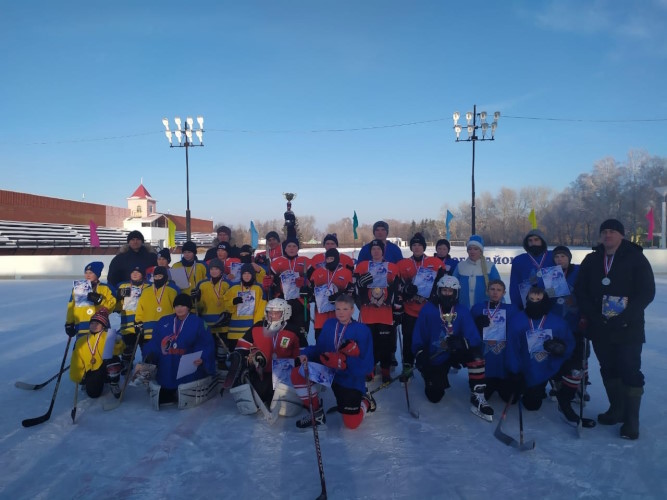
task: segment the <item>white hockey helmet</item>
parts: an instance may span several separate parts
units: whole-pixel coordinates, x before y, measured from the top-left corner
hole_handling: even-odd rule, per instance
[[[437,285],[438,289],[444,288],[448,288],[458,290],[461,288],[459,281],[456,277],[449,275],[445,275],[438,280]]]
[[[285,325],[287,321],[291,318],[292,312],[292,307],[287,301],[281,298],[275,298],[268,302],[265,309],[264,320],[265,327],[272,332],[280,331]],[[281,311],[281,316],[279,320],[271,320],[269,317],[269,311]]]

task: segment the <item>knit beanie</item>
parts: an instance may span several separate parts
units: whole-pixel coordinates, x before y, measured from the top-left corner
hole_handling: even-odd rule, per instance
[[[624,227],[622,223],[616,219],[607,219],[601,224],[599,233],[607,229],[615,230],[625,237],[625,232]]]
[[[104,267],[104,263],[99,261],[95,261],[90,263],[85,267],[84,272],[87,271],[91,271],[99,278],[100,278],[102,271]]]
[[[136,230],[132,230],[127,236],[127,243],[129,243],[131,239],[137,238],[141,240],[143,244],[145,240],[143,235],[140,231]]]
[[[191,296],[183,293],[179,293],[175,298],[173,304],[174,308],[177,306],[184,306],[188,308],[188,309],[192,308],[192,301]]]

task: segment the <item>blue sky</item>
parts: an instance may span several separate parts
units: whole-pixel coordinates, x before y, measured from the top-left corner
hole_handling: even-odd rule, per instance
[[[162,212],[185,213],[185,151],[169,148],[160,119],[204,115],[205,147],[190,149],[190,197],[193,216],[236,224],[282,217],[285,191],[296,192],[295,213],[315,215],[318,227],[358,212],[360,224],[386,218],[404,219],[439,218],[443,206],[455,207],[470,198],[471,143],[454,143],[452,111],[501,111],[496,141],[476,144],[477,193],[496,192],[502,186],[544,185],[560,190],[605,156],[623,161],[631,149],[643,149],[652,155],[667,156],[667,29],[667,0],[450,2],[442,1],[246,1],[154,2],[31,1],[5,3],[0,21],[1,54],[0,159],[3,174],[0,188],[71,199],[122,206],[142,178]]]

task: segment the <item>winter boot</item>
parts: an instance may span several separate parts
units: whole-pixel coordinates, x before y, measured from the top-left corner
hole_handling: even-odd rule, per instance
[[[638,439],[639,435],[639,413],[641,400],[643,392],[644,392],[643,387],[626,387],[625,402],[625,410],[624,423],[621,427],[620,432],[621,437],[632,440]]]
[[[368,392],[362,397],[362,401],[366,401],[368,405],[367,412],[371,413],[372,412],[376,411],[376,406],[377,408],[376,402],[372,395]]]
[[[621,379],[609,379],[603,381],[610,405],[609,409],[605,413],[599,414],[597,420],[602,425],[612,425],[620,423],[624,420],[625,410],[625,391]]]
[[[403,369],[402,373],[399,377],[399,382],[403,383],[407,382],[409,378],[413,377],[413,369],[412,365],[408,363],[404,363],[403,365]]]
[[[572,409],[571,402],[575,391],[576,390],[563,384],[560,389],[556,392],[556,396],[559,410],[563,416],[567,421],[578,425],[580,420],[579,415]],[[582,417],[581,420],[582,427],[591,428],[595,426],[596,422],[593,420],[588,418]]]
[[[486,384],[479,384],[474,386],[470,400],[471,406],[470,408],[471,412],[483,419],[491,422],[493,418],[494,412],[493,408],[486,401],[484,394],[486,388]]]
[[[326,415],[322,406],[321,406],[316,410],[314,410],[313,414],[316,426],[320,429],[326,429]],[[312,428],[312,418],[309,410],[306,415],[298,421],[296,423],[296,427],[299,429],[306,430]]]

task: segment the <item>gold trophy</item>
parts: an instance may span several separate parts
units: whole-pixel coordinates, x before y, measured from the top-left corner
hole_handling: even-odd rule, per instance
[[[453,323],[457,317],[457,313],[455,312],[451,312],[449,313],[445,313],[441,314],[441,318],[445,323],[448,330],[450,332],[453,328]]]
[[[296,219],[295,215],[292,210],[292,205],[291,201],[297,196],[296,193],[291,193],[283,193],[283,195],[287,201],[286,208],[287,206],[287,210],[284,214],[285,223],[285,227],[287,232],[287,237],[295,238],[297,237],[296,228]]]

